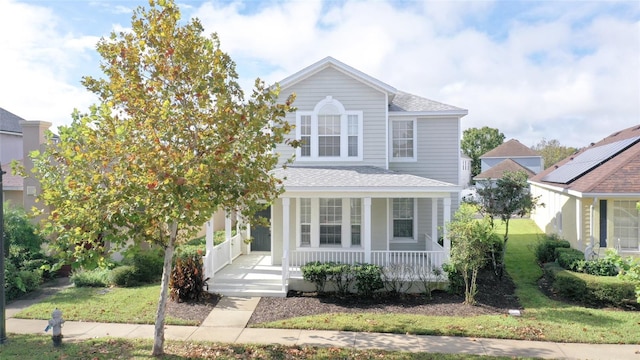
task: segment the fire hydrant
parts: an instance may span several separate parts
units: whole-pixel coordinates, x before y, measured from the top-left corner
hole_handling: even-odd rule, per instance
[[[62,317],[62,311],[57,308],[52,312],[52,318],[48,320],[48,325],[45,330],[45,332],[52,328],[52,338],[53,344],[56,348],[61,345],[63,335],[62,335],[61,331],[62,325],[65,321]]]

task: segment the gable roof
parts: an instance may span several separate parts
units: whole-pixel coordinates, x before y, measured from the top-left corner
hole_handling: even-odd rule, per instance
[[[20,125],[20,121],[23,121],[24,119],[0,107],[0,131],[5,132],[10,132],[20,134],[22,133],[22,128]]]
[[[423,177],[393,171],[371,166],[351,166],[347,167],[327,166],[287,166],[289,167],[274,169],[274,175],[283,180],[283,186],[287,192],[315,192],[319,193],[328,192],[356,193],[379,193],[386,198],[389,193],[397,193],[418,192],[426,195],[435,192],[445,193],[456,192],[460,190],[457,185]]]
[[[358,70],[337,60],[330,56],[325,58],[293,74],[280,81],[279,84],[282,89],[289,87],[329,67],[333,68],[359,81],[388,94],[391,99],[396,94],[397,90],[393,87]]]
[[[468,114],[467,110],[421,97],[400,91],[398,91],[389,106],[389,112],[445,112],[447,111]]]
[[[515,161],[511,159],[506,159],[485,171],[475,176],[473,180],[499,179],[503,177],[504,173],[508,171],[511,172],[519,171],[523,171],[527,173],[528,178],[531,178],[535,173]]]
[[[510,139],[492,150],[491,150],[479,157],[481,158],[504,157],[539,157],[542,156],[535,151],[528,147],[522,144],[516,139]]]
[[[531,183],[549,186],[583,194],[640,194],[640,144],[640,124],[618,131],[590,146],[582,149],[576,153],[564,159],[530,179]],[[592,166],[584,168],[574,176],[568,177],[565,183],[547,181],[555,178],[547,176],[556,170],[573,166],[577,157],[585,153],[588,155],[601,153],[603,157],[599,159],[595,158]],[[617,144],[630,144],[625,147],[621,147],[615,152],[601,152],[605,150],[615,148]]]

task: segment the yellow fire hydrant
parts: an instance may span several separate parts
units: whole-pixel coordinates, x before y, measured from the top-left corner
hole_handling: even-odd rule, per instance
[[[48,320],[48,325],[45,330],[46,333],[50,329],[52,329],[52,338],[53,344],[56,348],[61,345],[62,338],[63,336],[61,332],[62,324],[66,321],[62,317],[62,311],[57,308],[52,312],[52,318]]]

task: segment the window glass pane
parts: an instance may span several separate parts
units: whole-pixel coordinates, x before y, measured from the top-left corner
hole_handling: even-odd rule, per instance
[[[301,246],[306,247],[310,246],[311,242],[311,199],[307,198],[300,198],[300,235],[301,237],[300,242]]]
[[[340,156],[340,115],[318,115],[318,156],[325,157],[336,157]]]
[[[301,156],[308,157],[311,155],[311,115],[305,115],[300,117],[300,131],[302,143],[300,150],[301,152]]]
[[[341,243],[342,204],[342,199],[320,199],[320,245],[340,245]]]
[[[610,244],[617,246],[619,245],[621,249],[627,249],[640,250],[639,243],[639,214],[636,208],[636,201],[621,200],[619,201],[613,201],[614,213],[614,243],[610,242]]]
[[[414,212],[414,200],[411,198],[398,198],[393,200],[393,237],[413,238],[414,236],[413,224]]]
[[[413,120],[403,121],[392,121],[392,147],[393,145],[392,153],[394,158],[412,158],[414,155],[413,146],[414,148],[414,143]]]
[[[362,206],[362,200],[358,198],[351,198],[350,201],[350,211],[351,233],[351,246],[361,246],[361,228]]]

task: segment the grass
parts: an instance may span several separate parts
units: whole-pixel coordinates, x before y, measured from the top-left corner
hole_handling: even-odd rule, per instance
[[[160,290],[159,284],[142,286],[134,288],[95,288],[85,287],[77,288],[73,287],[64,290],[50,297],[19,312],[15,317],[29,319],[49,319],[52,309],[58,308],[63,312],[65,320],[120,323],[154,324]],[[170,325],[198,325],[198,321],[189,321],[167,316],[166,323]]]
[[[381,358],[395,360],[430,360],[495,359],[504,360],[521,358],[505,357],[496,357],[462,354],[452,354],[395,352],[379,350],[356,350],[332,347],[328,348],[272,345],[221,344],[219,343],[166,341],[164,349],[165,353],[164,359],[312,359],[377,359]],[[0,345],[0,359],[7,360],[38,359],[46,360],[65,359],[147,359],[153,358],[150,354],[152,346],[152,340],[106,338],[85,340],[81,342],[64,342],[62,347],[54,348],[49,337],[44,335],[24,335],[12,334],[4,345]]]
[[[535,261],[533,249],[541,234],[537,226],[530,220],[517,219],[510,222],[510,239],[507,246],[506,265],[507,271],[517,285],[516,294],[525,310],[523,316],[517,317],[502,315],[467,317],[426,316],[391,314],[332,314],[301,317],[255,325],[257,327],[362,331],[478,337],[588,343],[616,343],[640,344],[640,312],[594,309],[571,305],[549,299],[538,289],[537,281],[543,273]],[[504,228],[498,228],[498,233],[503,232]]]

